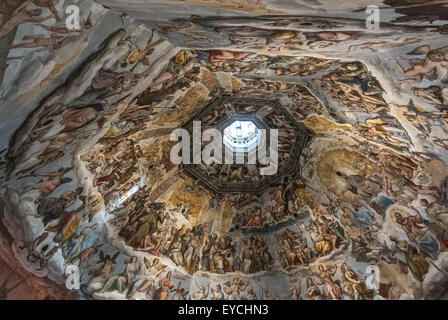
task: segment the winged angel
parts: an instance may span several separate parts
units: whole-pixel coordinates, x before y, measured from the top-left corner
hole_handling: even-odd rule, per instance
[[[409,69],[405,70],[398,60],[394,59],[394,60],[401,75],[408,78],[399,81],[403,83],[421,83],[425,78],[431,81],[443,79],[447,75],[448,67],[448,61],[445,56],[448,50],[448,46],[443,47],[431,50],[428,45],[423,45],[408,53],[408,55],[425,55],[424,59],[413,58],[408,60],[412,66]]]

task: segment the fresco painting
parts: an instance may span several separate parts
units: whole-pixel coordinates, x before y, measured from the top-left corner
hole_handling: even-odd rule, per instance
[[[0,282],[0,299],[264,300],[348,300],[447,299],[448,274],[448,68],[447,7],[445,1],[356,1],[349,6],[343,1],[289,1],[243,0],[232,1],[172,0],[165,6],[146,0],[144,11],[135,1],[7,0],[0,4]],[[258,173],[263,164],[199,164],[192,168],[172,163],[171,153],[176,142],[169,138],[174,129],[187,128],[192,119],[201,119],[204,129],[223,125],[236,116],[254,120],[256,125],[279,130],[278,173],[267,178]],[[366,29],[366,6],[378,6],[382,25],[374,33]],[[80,29],[68,28],[66,8],[72,5],[79,6]],[[77,267],[81,286],[74,290],[66,287],[67,268]],[[372,286],[372,270],[379,272],[376,284]],[[187,4],[195,10],[182,12]]]

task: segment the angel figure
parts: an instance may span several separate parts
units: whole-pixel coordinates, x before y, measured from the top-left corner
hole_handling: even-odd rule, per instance
[[[115,263],[116,263],[116,259],[120,253],[118,252],[114,255],[111,257],[108,255],[104,255],[104,251],[100,251],[99,258],[101,259],[96,263],[98,264],[102,263],[102,265],[98,272],[98,276],[102,276],[106,277],[110,275],[109,274],[113,272]]]
[[[425,55],[425,59],[411,59],[409,60],[412,65],[412,67],[406,70],[402,67],[398,60],[393,59],[401,75],[408,78],[399,81],[403,83],[418,83],[422,82],[424,78],[433,81],[437,79],[442,79],[446,74],[448,70],[448,61],[445,56],[448,49],[448,46],[442,47],[431,51],[429,45],[423,45],[408,53],[408,55]]]
[[[345,263],[340,266],[340,268],[344,285],[342,290],[353,299],[356,300],[364,300],[367,292],[367,288],[364,282],[365,278],[359,275],[351,268]]]
[[[194,296],[194,300],[206,300],[209,294],[209,288],[210,284],[208,284],[207,288],[206,288],[202,286],[198,286],[199,290]]]
[[[114,270],[114,265],[116,264],[116,260],[120,252],[117,253],[111,257],[108,255],[104,255],[104,251],[100,251],[99,257],[100,259],[96,264],[102,264],[101,269],[96,270],[92,278],[91,277],[87,284],[81,286],[82,291],[87,294],[90,295],[103,289],[110,275]]]
[[[319,285],[324,285],[324,291],[327,298],[331,300],[342,300],[342,289],[338,282],[333,281],[333,277],[337,271],[337,266],[333,265],[326,268],[321,263],[318,267],[318,274],[316,278],[315,283]]]
[[[72,237],[69,241],[65,242],[62,248],[63,254],[67,259],[70,264],[73,264],[81,259],[81,255],[85,248],[85,243],[89,238],[92,232],[97,225],[96,223],[95,225],[86,227],[81,230],[78,235]]]
[[[300,285],[298,285],[291,288],[289,293],[290,293],[289,299],[292,300],[302,300],[301,297],[301,289]]]
[[[138,280],[141,273],[141,265],[138,261],[136,256],[132,256],[129,260],[125,262],[126,266],[123,272],[117,275],[115,275],[109,278],[103,287],[99,292],[109,292],[117,290],[120,294],[126,291],[127,288],[129,291],[133,283]]]
[[[127,294],[125,298],[131,299],[137,292],[146,292],[146,297],[150,300],[154,298],[155,288],[154,280],[153,279],[155,274],[167,267],[162,264],[158,258],[153,259],[151,263],[145,256],[142,272],[140,278],[131,284]]]
[[[122,67],[129,65],[133,65],[130,71],[133,72],[140,63],[146,66],[150,65],[147,57],[153,53],[156,47],[164,41],[162,38],[153,43],[154,35],[155,31],[153,28],[151,35],[146,46],[143,50],[140,50],[134,39],[131,38],[124,41],[132,42],[130,43],[135,47],[133,51],[128,55],[122,65]]]
[[[179,280],[177,288],[173,290],[174,292],[172,299],[173,300],[187,300],[186,297],[188,296],[189,292],[190,291],[186,291],[185,288],[181,288],[181,283]]]

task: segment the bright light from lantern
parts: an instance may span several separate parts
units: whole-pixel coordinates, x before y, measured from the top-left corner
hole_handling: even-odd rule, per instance
[[[255,124],[251,121],[244,121],[236,120],[229,126],[224,130],[224,144],[228,147],[234,152],[248,152],[252,150],[258,146],[260,138],[260,133],[258,129]]]

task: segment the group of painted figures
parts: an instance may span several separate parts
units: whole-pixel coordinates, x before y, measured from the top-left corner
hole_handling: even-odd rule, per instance
[[[63,272],[66,265],[77,265],[81,272],[81,295],[86,298],[168,299],[380,299],[397,299],[404,295],[424,299],[418,288],[430,286],[433,278],[448,281],[448,270],[444,260],[448,250],[448,63],[445,46],[416,45],[407,56],[421,56],[417,59],[389,61],[388,70],[400,78],[394,84],[406,93],[407,104],[390,103],[390,83],[382,83],[375,68],[361,59],[352,61],[312,57],[310,52],[296,56],[280,54],[285,50],[293,54],[307,48],[323,49],[365,39],[361,31],[347,31],[334,22],[314,21],[320,31],[310,31],[293,19],[262,18],[237,25],[193,17],[189,22],[225,37],[231,42],[229,50],[217,49],[171,49],[166,55],[160,47],[167,42],[154,30],[146,30],[140,40],[123,29],[115,30],[104,42],[66,81],[38,104],[12,136],[7,149],[1,153],[2,195],[7,207],[2,222],[13,236],[12,252],[28,272],[42,277]],[[222,95],[246,98],[279,100],[291,116],[314,133],[301,155],[289,155],[279,162],[282,167],[291,156],[300,156],[300,170],[260,193],[224,194],[208,189],[188,176],[170,160],[172,130],[180,127],[216,97]],[[42,23],[53,17],[59,23],[56,7],[60,1],[35,0],[18,6],[13,0],[0,4],[0,38],[24,23]],[[63,48],[64,27],[42,25],[52,36],[26,36],[32,43],[12,45],[11,49],[23,48],[54,51]],[[274,109],[264,115],[266,123],[284,130],[279,142],[280,152],[286,154],[294,143],[292,128]],[[210,178],[241,182],[254,178],[241,167],[205,165]],[[380,269],[379,282],[374,287],[368,280],[371,266]],[[217,124],[225,112],[223,108],[207,118],[208,125]],[[239,114],[251,115],[254,105],[237,105]],[[41,9],[26,9],[31,4],[50,10],[52,16],[41,18]],[[88,33],[94,17],[89,16],[79,34]],[[186,29],[184,35],[198,36]]]

